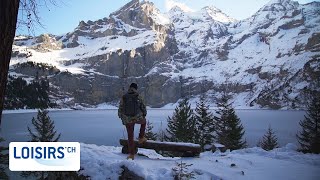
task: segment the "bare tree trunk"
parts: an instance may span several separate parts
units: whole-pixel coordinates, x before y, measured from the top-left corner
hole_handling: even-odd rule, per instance
[[[4,99],[6,87],[8,72],[10,60],[11,58],[12,46],[15,34],[19,5],[20,0],[0,0],[0,127],[1,125],[1,120],[4,102]]]

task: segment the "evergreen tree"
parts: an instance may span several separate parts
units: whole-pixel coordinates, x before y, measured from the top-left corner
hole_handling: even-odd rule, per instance
[[[4,105],[5,109],[14,109],[29,108],[33,109],[42,108],[46,108],[55,106],[55,104],[50,102],[49,95],[48,96],[49,90],[49,82],[46,78],[39,80],[35,80],[28,84],[25,80],[20,77],[16,78],[9,76],[7,85],[7,89],[6,91],[8,92],[5,97],[5,101]]]
[[[200,145],[203,151],[205,145],[211,145],[214,141],[215,137],[214,136],[215,127],[214,126],[214,118],[213,114],[209,111],[209,105],[206,105],[205,98],[204,96],[201,96],[199,102],[197,102],[197,106],[195,110],[196,131],[195,136],[195,143],[200,144]]]
[[[8,179],[8,177],[5,171],[7,169],[8,163],[8,152],[7,154],[8,149],[9,148],[0,146],[0,179]],[[4,139],[0,137],[0,143],[4,141]]]
[[[166,132],[165,139],[166,141],[179,142],[194,142],[195,122],[193,111],[191,108],[189,103],[187,99],[183,99],[185,100],[180,101],[177,107],[176,107],[172,117],[168,117],[168,128],[166,129],[167,133]]]
[[[232,108],[231,103],[228,103],[229,99],[225,93],[217,104],[218,105],[217,116],[214,117],[216,124],[217,141],[222,144],[228,149],[233,150],[244,148],[246,147],[246,141],[242,139],[245,132],[240,120],[236,114],[234,108]]]
[[[31,142],[57,142],[59,139],[61,134],[60,134],[56,136],[57,132],[55,130],[54,121],[52,121],[48,115],[48,111],[46,110],[40,109],[42,110],[38,110],[37,118],[35,119],[33,116],[32,121],[33,127],[34,125],[35,132],[32,132],[30,127],[28,127],[28,130],[31,137]],[[28,171],[26,172],[22,172],[21,176],[25,177],[34,176],[38,179],[42,180],[47,179],[48,176],[51,176],[51,173],[56,173],[54,172],[47,172],[43,171],[39,172],[33,171]]]
[[[311,99],[307,105],[307,111],[305,117],[304,115],[304,120],[300,121],[299,123],[302,128],[302,131],[297,134],[298,142],[299,142],[301,147],[300,151],[307,153],[307,152],[320,154],[320,94],[318,93],[314,93],[311,98]]]
[[[8,79],[6,92],[4,104],[4,108],[7,109],[15,109],[15,108],[19,109],[24,108],[25,105],[23,103],[25,100],[25,98],[23,98],[23,92],[26,86],[27,86],[27,82],[20,77],[18,78],[14,78],[13,76],[9,76]]]
[[[145,137],[150,140],[155,140],[153,141],[157,140],[157,134],[153,133],[152,129],[153,131],[153,126],[151,122],[149,120],[147,123],[146,134],[145,132]]]
[[[270,125],[269,126],[269,127],[266,133],[262,138],[262,140],[258,143],[258,147],[259,146],[263,149],[267,151],[271,150],[275,148],[278,148],[278,143],[277,138],[274,131],[272,129]]]
[[[31,130],[28,126],[28,130],[32,138],[31,142],[57,142],[59,139],[61,134],[60,133],[57,137],[56,134],[57,132],[53,129],[55,128],[54,124],[54,120],[53,122],[48,115],[48,111],[46,110],[41,110],[38,110],[37,118],[36,120],[33,116],[32,123],[36,131],[35,133],[31,131]]]

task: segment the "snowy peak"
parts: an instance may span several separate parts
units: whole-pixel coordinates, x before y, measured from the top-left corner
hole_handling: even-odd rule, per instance
[[[178,6],[175,6],[171,8],[168,12],[169,15],[172,15],[184,13],[185,11]]]
[[[266,22],[270,20],[272,21],[278,18],[280,18],[284,16],[287,16],[291,14],[295,14],[298,12],[292,12],[298,10],[299,6],[300,7],[298,2],[293,1],[289,0],[271,0],[270,2],[265,5],[260,9],[250,18],[249,18],[251,22],[253,18],[253,21],[258,22],[258,24],[262,24],[259,22]]]
[[[170,23],[169,19],[164,15],[155,7],[153,3],[146,1],[133,0],[128,3],[115,12],[110,14],[108,18],[107,17],[100,19],[96,21],[89,21],[87,22],[81,21],[77,27],[76,27],[74,32],[67,33],[62,39],[64,46],[68,48],[78,47],[82,43],[78,40],[88,39],[105,38],[109,37],[116,41],[119,37],[128,38],[143,34],[147,35],[154,34],[158,32],[164,33],[168,27],[164,26]],[[162,36],[162,41],[165,37],[167,36]],[[121,44],[119,48],[123,49]]]
[[[165,25],[170,24],[170,21],[167,15],[160,12],[161,11],[157,8],[155,6],[152,2],[147,1],[143,1],[141,4],[141,7],[143,11],[144,11],[146,15],[152,19],[155,24],[161,25]]]
[[[295,20],[295,21],[300,19],[301,23],[303,20],[301,14],[301,5],[297,2],[289,0],[272,0],[261,8],[252,16],[247,19],[243,20],[236,24],[235,25],[234,27],[237,27],[237,31],[246,31],[249,27],[250,31],[256,31],[259,29],[265,29],[273,24],[273,25],[277,25],[279,27],[284,24],[288,24],[290,20]],[[274,33],[278,30],[273,28],[273,32],[270,33]]]
[[[169,23],[169,19],[164,15],[156,8],[152,2],[145,1],[141,2],[138,0],[132,0],[118,10],[110,14],[108,18],[107,17],[94,21],[89,20],[88,22],[81,21],[75,31],[82,31],[77,33],[83,36],[89,36],[94,38],[99,37],[103,37],[112,35],[116,35],[133,36],[147,30],[155,30],[157,25],[164,25]]]
[[[206,20],[213,21],[211,20],[216,21],[224,23],[229,23],[237,21],[224,13],[219,9],[213,6],[207,6],[198,11],[187,11],[182,8],[179,6],[174,6],[173,9],[172,7],[168,13],[168,15],[172,18],[170,19],[175,19],[180,18],[180,20],[184,18],[197,19],[200,21],[208,21]]]
[[[174,6],[167,12],[168,16],[172,19],[175,17],[180,16],[184,16],[185,14],[188,15],[194,13],[194,11],[190,9],[189,11],[189,9],[182,6],[176,5]]]
[[[270,0],[266,5],[266,6],[276,4],[280,4],[284,5],[293,3],[297,3],[297,2],[290,0]]]
[[[231,18],[227,15],[224,13],[219,9],[213,6],[207,6],[201,9],[203,10],[200,10],[208,14],[213,20],[218,21],[224,23],[228,23],[235,22],[236,20],[232,18]]]
[[[123,21],[123,22],[127,24],[138,28],[142,28],[153,29],[156,24],[160,24],[160,25],[169,23],[169,20],[162,14],[160,12],[155,6],[152,2],[147,1],[139,2],[139,0],[133,0],[124,6],[114,13],[110,14],[110,18],[119,19]]]
[[[172,7],[170,9],[169,12],[194,12],[194,10],[193,9],[189,7],[184,4],[175,2],[169,2],[169,4],[168,5]]]
[[[133,0],[129,2],[123,6],[118,10],[113,13],[110,14],[110,16],[119,14],[124,11],[127,11],[134,8],[138,7],[140,3],[139,0]]]
[[[299,6],[299,3],[295,1],[289,0],[271,0],[271,1],[261,8],[258,12],[261,11],[279,12],[287,11],[295,9]]]

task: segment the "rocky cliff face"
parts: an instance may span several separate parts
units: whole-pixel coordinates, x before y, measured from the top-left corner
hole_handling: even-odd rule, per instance
[[[250,18],[240,21],[232,19],[215,7],[205,7],[197,12],[187,12],[176,6],[166,14],[162,14],[152,3],[143,1],[133,0],[107,18],[85,22],[81,21],[74,31],[61,36],[45,35],[38,37],[16,37],[11,64],[11,74],[31,78],[39,75],[38,68],[31,69],[23,64],[28,61],[47,63],[55,68],[47,72],[41,72],[40,75],[47,76],[50,81],[52,89],[52,99],[59,102],[61,106],[79,103],[83,105],[95,105],[105,102],[112,102],[116,103],[131,82],[137,82],[141,93],[145,98],[148,105],[155,107],[159,107],[169,103],[174,103],[182,97],[195,98],[199,95],[205,93],[213,103],[224,91],[232,96],[236,106],[249,106],[273,108],[292,107],[298,107],[303,105],[302,90],[307,89],[320,89],[315,83],[319,78],[320,42],[319,38],[320,26],[320,2],[315,2],[303,5],[289,0],[274,0],[268,3]]]

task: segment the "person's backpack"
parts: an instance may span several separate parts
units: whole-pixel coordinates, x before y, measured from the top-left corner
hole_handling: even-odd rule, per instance
[[[140,109],[139,105],[140,105],[139,101],[138,96],[137,94],[132,94],[128,93],[123,96],[124,110],[124,114],[127,116],[133,117],[137,115],[138,114]]]

